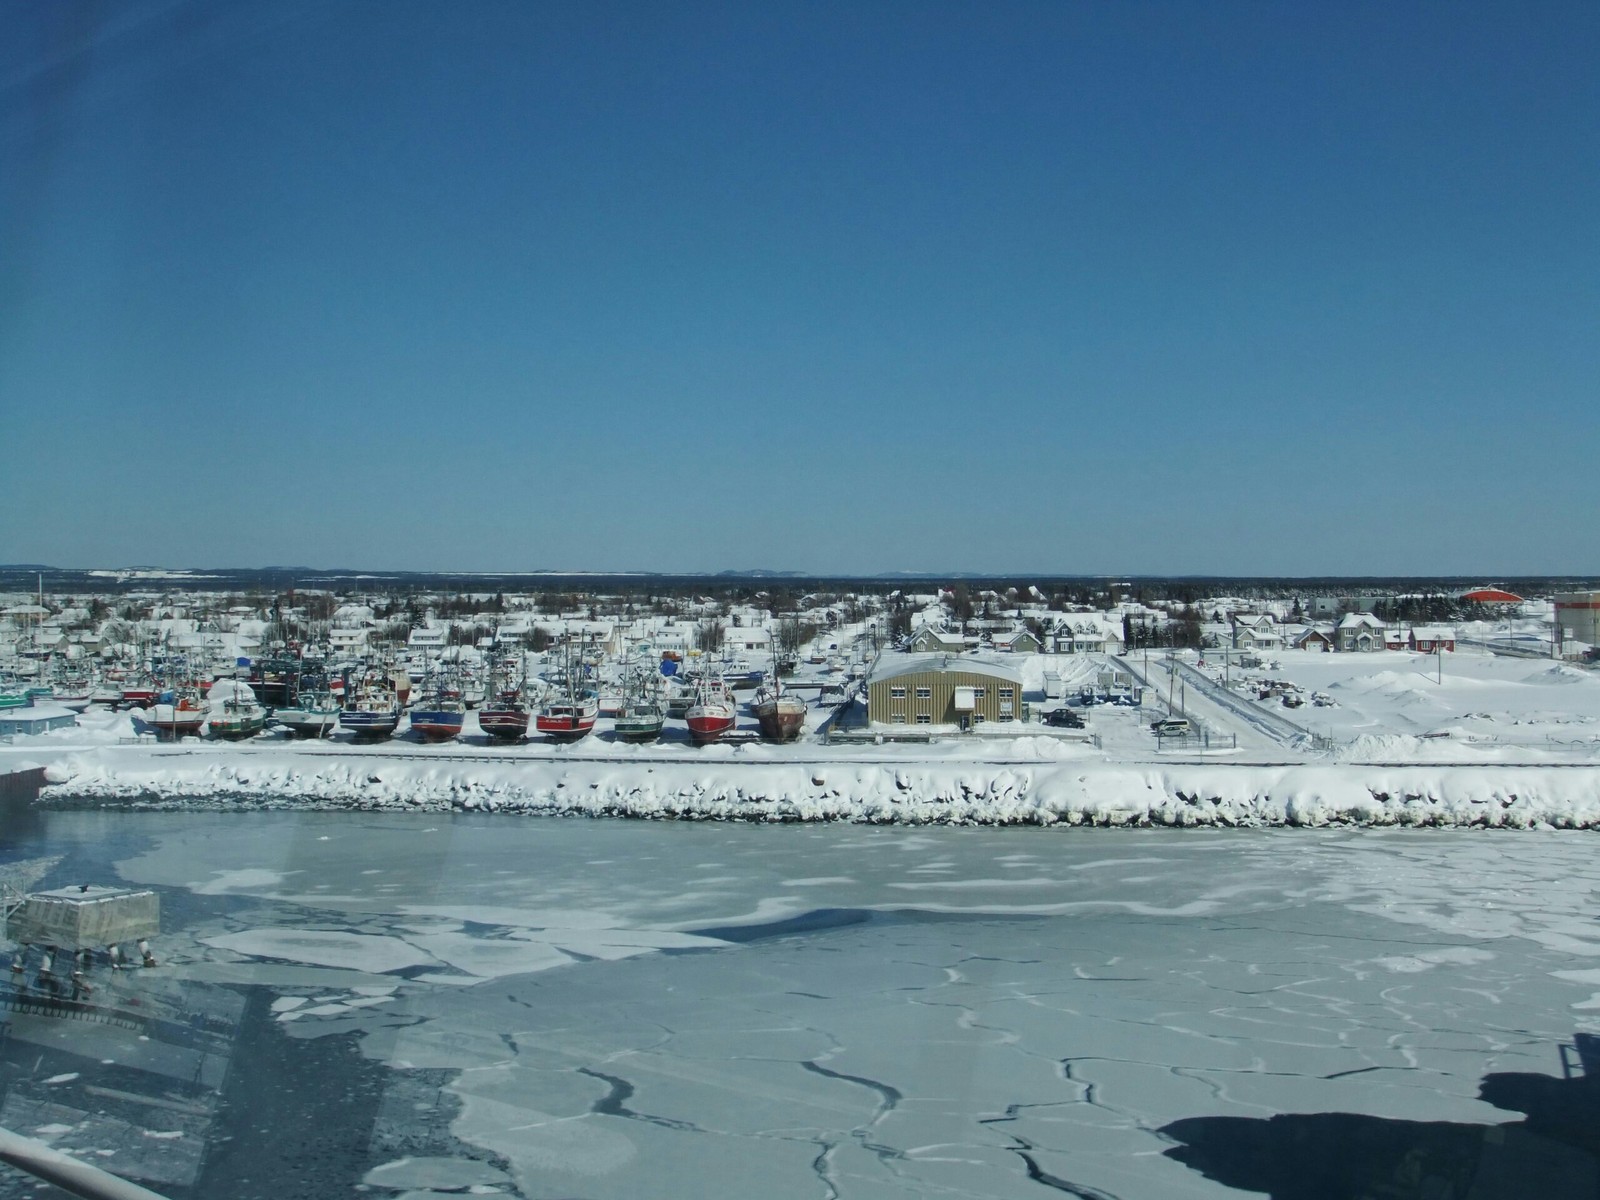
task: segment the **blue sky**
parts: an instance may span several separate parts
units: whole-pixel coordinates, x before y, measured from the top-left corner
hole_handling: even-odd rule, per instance
[[[1069,573],[1592,573],[1600,569],[1590,515],[1600,416],[1600,4],[746,3],[70,3],[13,11],[0,61],[0,559],[72,566],[301,564],[379,569],[901,570]]]

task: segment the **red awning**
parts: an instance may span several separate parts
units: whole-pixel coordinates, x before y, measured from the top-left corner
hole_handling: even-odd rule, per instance
[[[1497,588],[1483,588],[1464,593],[1461,598],[1466,601],[1493,604],[1502,604],[1521,603],[1523,598],[1512,593]]]

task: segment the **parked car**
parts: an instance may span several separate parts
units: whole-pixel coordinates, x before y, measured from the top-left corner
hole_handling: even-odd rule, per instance
[[[1187,735],[1192,731],[1189,721],[1185,718],[1179,717],[1169,717],[1157,720],[1151,723],[1151,729],[1159,737],[1178,736]]]
[[[1082,717],[1070,708],[1060,707],[1045,714],[1044,720],[1046,724],[1054,727],[1077,728],[1085,728],[1085,723]]]

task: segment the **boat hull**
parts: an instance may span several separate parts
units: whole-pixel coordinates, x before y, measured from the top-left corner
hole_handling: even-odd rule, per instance
[[[519,709],[483,709],[478,712],[478,723],[481,731],[490,737],[502,741],[517,741],[526,737],[530,721],[530,715],[527,711]]]
[[[735,727],[736,721],[731,705],[715,704],[711,705],[697,705],[688,710],[685,718],[691,740],[698,746],[718,741]]]
[[[806,714],[806,706],[801,702],[795,701],[787,702],[781,701],[759,705],[755,709],[759,732],[763,739],[780,742],[794,741],[801,732]]]
[[[385,739],[393,735],[398,725],[400,716],[400,712],[372,712],[345,710],[339,714],[339,727],[352,733],[357,739],[373,741]]]
[[[339,710],[278,709],[273,718],[294,736],[300,738],[316,738],[329,736],[339,725]]]
[[[231,741],[241,741],[255,736],[265,728],[265,712],[258,715],[254,714],[244,716],[213,718],[207,724],[208,731],[214,738]]]
[[[660,736],[665,722],[660,715],[634,717],[620,716],[615,719],[613,726],[613,733],[617,740],[635,744],[656,741]]]
[[[464,721],[464,711],[444,710],[413,710],[410,719],[410,727],[424,742],[439,743],[451,740],[460,734]]]
[[[596,716],[558,714],[560,715],[549,715],[541,713],[536,720],[536,728],[539,733],[559,742],[570,742],[579,740],[588,735],[594,728]]]
[[[166,705],[156,705],[137,719],[140,723],[155,731],[159,737],[175,739],[188,736],[198,736],[207,721],[204,712],[179,709],[175,710]]]

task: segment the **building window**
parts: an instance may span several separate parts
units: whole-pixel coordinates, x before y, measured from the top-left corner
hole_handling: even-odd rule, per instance
[[[906,690],[904,686],[890,688],[890,699],[904,699],[906,696]]]
[[[974,698],[980,700],[986,698],[986,688],[980,686],[973,689]]]
[[[920,686],[915,689],[915,697],[918,699],[931,699],[931,686]]]
[[[998,689],[998,693],[999,697],[1002,702],[1009,701],[1014,699],[1014,688],[1008,687],[1003,687]],[[1001,707],[1007,707],[1003,702]]]
[[[975,712],[972,718],[974,724],[985,722],[986,718],[984,714],[980,712]]]
[[[915,723],[921,725],[931,724],[931,715],[924,713],[916,714]]]
[[[907,723],[906,715],[902,713],[896,713],[891,716],[891,723],[898,724],[903,724]]]

